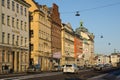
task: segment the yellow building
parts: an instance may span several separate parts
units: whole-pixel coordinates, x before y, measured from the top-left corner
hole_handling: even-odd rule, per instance
[[[48,71],[52,69],[52,63],[51,58],[52,60],[51,56],[52,58],[51,49],[51,19],[49,9],[46,5],[40,5],[33,0],[27,0],[25,1],[31,5],[30,9],[29,7],[30,15],[30,33],[31,49],[31,57],[33,60],[34,65],[38,64],[39,65],[40,65],[42,71]]]
[[[9,70],[13,70],[15,72],[22,72],[26,71],[27,68],[29,64],[29,15],[28,8],[31,6],[24,1],[22,0],[0,0],[0,20],[1,18],[0,23],[0,72],[3,73],[5,68],[5,65],[9,67],[8,68]]]
[[[2,41],[2,35],[1,37],[2,33],[1,34],[2,31],[2,25],[0,20],[0,41],[1,43]],[[1,4],[0,6],[0,18],[1,20],[1,14],[2,16],[1,12],[2,14],[2,6]],[[0,0],[0,5],[1,3],[1,2]]]
[[[74,32],[70,24],[70,23],[66,24],[63,24],[62,27],[62,32],[61,33],[62,37],[61,35],[62,43],[62,59],[61,63],[62,65],[75,63],[74,49]]]

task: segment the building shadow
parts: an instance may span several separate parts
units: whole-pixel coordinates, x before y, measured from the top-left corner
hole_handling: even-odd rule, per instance
[[[63,80],[83,80],[79,78],[74,77],[76,78],[66,78]]]

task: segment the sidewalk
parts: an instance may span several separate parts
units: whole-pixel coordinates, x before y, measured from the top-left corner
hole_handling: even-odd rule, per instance
[[[104,74],[90,78],[91,79],[86,79],[89,80],[120,80],[120,70],[113,72]]]
[[[16,76],[21,76],[26,74],[28,74],[24,72],[22,73],[12,73],[4,74],[0,74],[0,79],[3,78],[11,77]]]
[[[0,74],[0,80],[2,78],[6,78],[18,76],[22,76],[27,75],[36,74],[49,73],[52,71],[38,71],[40,72],[37,71],[35,72],[30,72],[26,73],[28,72],[15,73],[2,74]]]
[[[107,78],[102,77],[106,75],[100,75],[102,76],[97,76],[86,80],[120,80],[120,75],[118,76],[111,76]]]

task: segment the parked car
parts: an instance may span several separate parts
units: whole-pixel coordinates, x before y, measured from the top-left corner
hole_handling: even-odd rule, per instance
[[[62,71],[62,67],[58,65],[55,65],[52,70],[53,71]]]
[[[62,65],[61,68],[62,72],[64,68],[64,65]]]
[[[35,67],[36,66],[32,65],[27,68],[27,72],[34,72],[35,71]]]
[[[83,66],[78,66],[79,70],[82,70],[86,68]]]
[[[30,73],[31,72],[35,72],[40,71],[40,65],[36,64],[38,65],[31,65],[27,68],[27,72]]]
[[[98,71],[103,70],[105,69],[104,64],[100,64],[96,65],[92,68],[95,70],[100,70]]]
[[[100,70],[98,71],[104,70],[108,70],[112,69],[112,65],[110,64],[99,64],[93,67],[95,71],[96,70]]]
[[[107,69],[105,70],[112,69],[112,65],[110,64],[106,64],[103,66]]]
[[[41,71],[40,65],[38,64],[36,64],[35,67],[36,71]]]
[[[65,66],[64,64],[63,73],[78,73],[79,69],[77,65],[75,64],[66,64]]]

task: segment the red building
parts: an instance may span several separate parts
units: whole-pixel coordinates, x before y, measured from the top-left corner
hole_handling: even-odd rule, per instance
[[[83,42],[81,41],[83,41],[81,37],[80,36],[80,35],[75,34],[74,43],[74,50],[75,58],[77,58],[81,56],[83,52]]]
[[[53,5],[51,9],[51,16],[52,20],[51,33],[51,45],[53,56],[53,60],[55,63],[56,65],[56,63],[59,64],[60,62],[61,55],[60,57],[61,53],[61,27],[62,29],[61,22],[60,15],[58,6],[54,3],[53,4]],[[58,55],[57,56],[57,57],[54,56]]]

